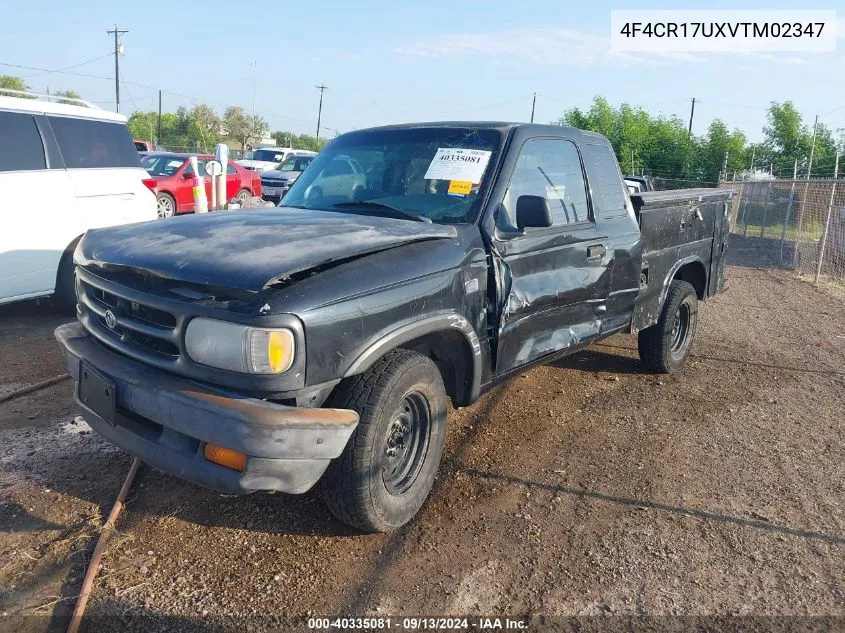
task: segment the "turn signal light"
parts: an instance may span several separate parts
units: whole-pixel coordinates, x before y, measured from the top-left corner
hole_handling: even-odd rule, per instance
[[[223,447],[211,444],[206,444],[204,450],[204,455],[207,460],[230,469],[241,472],[245,469],[246,461],[246,455],[237,451]]]

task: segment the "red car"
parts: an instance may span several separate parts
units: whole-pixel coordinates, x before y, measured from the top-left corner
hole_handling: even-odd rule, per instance
[[[158,216],[162,218],[184,213],[192,213],[194,209],[193,188],[193,170],[188,159],[193,154],[155,152],[147,155],[141,159],[141,164],[151,177],[150,187],[156,195],[157,200]],[[242,203],[251,196],[261,197],[263,193],[259,174],[245,169],[231,160],[227,165],[226,185],[226,201],[236,198]],[[204,176],[206,193],[210,206],[211,198],[211,179],[206,173],[205,168],[207,163],[215,158],[210,155],[197,155],[200,173]]]

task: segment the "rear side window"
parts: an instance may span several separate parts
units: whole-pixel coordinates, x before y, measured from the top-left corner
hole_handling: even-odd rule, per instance
[[[615,154],[609,146],[605,145],[585,144],[583,147],[588,177],[593,197],[594,212],[600,217],[616,217],[628,214],[626,203],[627,193],[621,184],[621,173],[617,163]]]
[[[46,160],[42,140],[33,116],[29,114],[8,112],[0,112],[0,172],[41,170],[46,169]]]
[[[121,123],[53,116],[47,116],[52,128],[67,167],[79,169],[94,168],[140,167],[140,160],[126,125]]]

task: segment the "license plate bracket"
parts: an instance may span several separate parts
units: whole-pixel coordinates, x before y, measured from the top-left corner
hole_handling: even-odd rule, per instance
[[[78,397],[83,404],[110,424],[115,425],[117,394],[116,384],[110,379],[85,361],[80,361],[78,388]]]

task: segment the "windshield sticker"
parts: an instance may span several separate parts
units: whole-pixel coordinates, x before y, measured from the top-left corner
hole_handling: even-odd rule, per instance
[[[447,195],[459,197],[465,197],[471,193],[473,185],[474,184],[468,181],[451,180],[447,191]]]
[[[468,181],[472,184],[479,184],[491,156],[492,151],[455,148],[439,148],[429,166],[424,178],[430,180]]]

